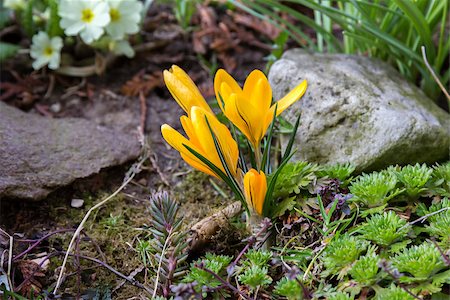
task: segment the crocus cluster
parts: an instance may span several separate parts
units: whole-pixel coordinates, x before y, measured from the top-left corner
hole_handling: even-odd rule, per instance
[[[144,4],[138,0],[56,0],[52,1],[44,1],[44,10],[38,11],[33,7],[36,14],[33,18],[38,31],[32,38],[30,54],[34,60],[33,69],[39,69],[47,65],[51,69],[59,69],[61,52],[66,37],[79,37],[82,42],[98,49],[111,52],[117,55],[134,56],[134,51],[128,41],[128,35],[138,33]],[[25,11],[28,4],[26,0],[6,0],[4,6],[14,10],[18,13]],[[53,13],[49,7],[45,7],[46,3],[51,3],[57,6],[57,10]],[[55,19],[58,30],[49,30],[53,25]]]
[[[266,175],[261,168],[261,142],[274,118],[292,104],[302,97],[306,90],[307,84],[305,80],[280,100],[272,105],[272,90],[266,76],[259,70],[252,71],[246,80],[242,88],[223,68],[216,73],[214,87],[219,106],[233,128],[237,128],[248,141],[257,160],[248,171],[245,164],[240,158],[238,143],[228,127],[220,122],[190,77],[178,66],[172,66],[171,70],[165,70],[163,74],[166,85],[171,94],[186,114],[180,117],[181,124],[187,137],[184,136],[167,124],[162,125],[161,130],[163,136],[167,143],[180,152],[182,158],[194,168],[217,178],[222,179],[230,185],[238,198],[243,202],[249,214],[263,215],[267,189],[268,185]]]

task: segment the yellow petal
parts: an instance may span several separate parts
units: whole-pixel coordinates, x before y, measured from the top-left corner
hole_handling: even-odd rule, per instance
[[[199,145],[198,137],[197,136],[193,125],[191,119],[186,116],[181,116],[180,119],[181,124],[186,134],[191,142],[195,145]]]
[[[262,128],[263,122],[261,122],[262,117],[265,116],[267,109],[261,109],[261,107],[256,107],[250,102],[242,96],[237,95],[236,100],[236,105],[238,112],[241,117],[245,122],[248,128],[249,132],[251,136],[250,140],[255,146],[258,144],[265,132],[262,132]]]
[[[301,98],[304,94],[307,88],[307,81],[305,80],[293,89],[290,92],[277,102],[278,105],[277,110],[277,116],[280,114],[287,108]],[[272,105],[273,108],[276,105]],[[272,111],[272,116],[273,114],[273,109]]]
[[[226,82],[222,82],[222,83],[220,86],[220,95],[218,96],[222,97],[219,99],[224,102],[224,107],[226,104],[226,102],[229,97],[233,94],[238,94],[240,93],[235,93],[232,89]]]
[[[182,157],[188,164],[197,169],[201,171],[214,176],[217,177],[210,169],[193,154],[183,145],[186,145],[198,152],[204,156],[206,155],[193,144],[178,132],[170,126],[166,124],[161,126],[161,132],[164,138],[168,144],[178,151],[179,151]]]
[[[253,192],[256,196],[254,201],[254,206],[256,211],[261,215],[262,215],[263,206],[267,190],[267,186],[266,177],[265,175],[261,170],[260,173],[255,176],[255,183],[253,186]]]
[[[217,178],[220,179],[218,175],[217,175],[210,169],[200,161],[195,160],[191,159],[192,158],[188,156],[183,153],[180,153],[182,158],[191,166],[196,169],[202,172]]]
[[[226,126],[219,122],[215,116],[199,107],[193,107],[191,110],[191,118],[193,127],[199,143],[198,147],[202,149],[204,153],[207,153],[207,157],[212,163],[220,168],[225,173],[225,169],[223,166],[218,153],[209,127],[206,121],[207,120],[217,139],[221,151],[224,156],[226,164],[234,176],[236,173],[238,157],[238,150],[237,143],[233,138],[230,132]]]
[[[251,169],[245,174],[244,179],[244,191],[247,203],[259,214],[262,215],[264,202],[267,189],[267,182],[265,174],[261,171],[258,173],[255,169]]]
[[[170,71],[165,70],[163,73],[164,80],[167,87],[169,91],[180,106],[185,112],[189,114],[192,106],[199,106],[203,108],[208,111],[212,112],[209,106],[203,97],[194,83],[184,71],[178,67],[174,65]]]
[[[223,69],[219,69],[216,73],[214,80],[214,88],[216,96],[216,98],[222,111],[224,111],[223,102],[222,104],[221,97],[224,98],[222,94],[221,88],[223,83],[226,83],[231,91],[234,93],[239,94],[237,93],[242,93],[242,90],[235,80]],[[220,97],[219,95],[220,92]]]
[[[170,126],[164,123],[161,127],[161,132],[163,137],[166,141],[168,144],[181,153],[190,154],[190,153],[184,145],[186,145],[197,151],[201,153],[201,149],[198,149],[193,143],[188,140],[182,135],[177,131]]]
[[[211,125],[211,120],[216,117],[207,116],[205,110],[195,106],[191,108],[190,118],[192,121],[192,125],[199,144],[197,145],[203,152],[208,154],[208,159],[215,165],[219,167],[224,171],[222,164],[218,155],[216,149],[212,135],[210,130],[206,122],[206,115]]]
[[[224,157],[227,165],[231,171],[234,177],[237,171],[237,164],[239,156],[239,151],[237,143],[234,139],[229,130],[226,126],[221,123],[215,118],[208,117],[208,119],[219,144],[219,146]]]
[[[250,73],[245,82],[244,86],[243,91],[247,100],[255,107],[261,110],[268,110],[271,104],[272,100],[272,90],[265,74],[259,70],[255,70]]]
[[[253,143],[253,136],[248,123],[244,116],[240,113],[237,104],[237,94],[233,94],[227,99],[225,107],[225,115],[249,140],[249,141]]]

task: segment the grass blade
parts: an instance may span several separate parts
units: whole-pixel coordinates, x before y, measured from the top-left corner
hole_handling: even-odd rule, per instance
[[[300,113],[299,116],[298,116],[290,137],[289,141],[284,154],[281,160],[281,163],[283,163],[286,161],[288,161],[291,156],[291,153],[296,134],[300,123],[301,115]]]
[[[269,174],[270,164],[270,150],[271,146],[274,127],[274,125],[276,120],[276,116],[278,105],[279,104],[275,104],[275,107],[272,121],[270,126],[269,131],[264,148],[263,155],[261,163],[261,168],[259,168],[265,172],[265,174]]]

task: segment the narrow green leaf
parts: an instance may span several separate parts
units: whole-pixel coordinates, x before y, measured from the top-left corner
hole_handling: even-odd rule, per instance
[[[245,5],[235,0],[229,0],[232,4],[236,6],[253,15],[257,16],[262,19],[272,24],[281,30],[288,32],[292,39],[294,39],[298,44],[303,45],[305,40],[311,48],[316,49],[316,45],[312,39],[297,27],[288,21],[278,16],[278,14],[271,9],[268,9],[251,1],[245,0],[241,1],[245,3]]]
[[[240,149],[238,136],[237,135],[236,130],[233,124],[229,121],[229,125],[231,130],[232,135],[238,146],[239,156],[239,163],[240,167],[244,173],[246,173],[248,169],[244,158],[242,149]]]
[[[6,25],[10,22],[11,10],[3,7],[3,2],[1,2],[0,5],[0,30],[6,27]]]
[[[201,154],[187,145],[183,144],[183,146],[201,161],[205,164],[218,176],[225,182],[230,186],[231,184],[228,178],[225,173],[216,166],[210,161]]]
[[[289,160],[288,157],[290,157],[294,141],[295,141],[295,137],[300,123],[301,114],[298,115],[300,116],[298,116],[290,137],[289,141],[284,154],[281,160],[281,163],[283,163]]]
[[[21,20],[24,30],[29,37],[33,36],[35,32],[35,26],[33,18],[33,14],[34,0],[29,0],[27,3],[25,8],[22,13],[23,15],[22,20]]]
[[[270,213],[272,209],[273,200],[272,197],[273,193],[276,183],[278,177],[281,171],[286,165],[289,160],[293,155],[296,152],[292,152],[284,162],[282,162],[278,168],[273,174],[268,185],[267,191],[266,194],[263,205],[263,215],[267,217]]]
[[[63,34],[63,30],[61,28],[59,24],[60,22],[60,18],[58,14],[58,4],[56,0],[48,0],[48,6],[50,13],[49,19],[47,23],[47,30],[46,30],[49,36],[52,37],[59,36]]]
[[[270,151],[272,140],[273,133],[274,129],[274,125],[276,120],[276,116],[278,105],[279,104],[275,104],[275,107],[272,121],[269,130],[265,145],[264,146],[263,156],[262,158],[261,165],[260,169],[264,171],[266,175],[270,173]]]
[[[216,150],[218,154],[223,167],[225,170],[228,178],[232,184],[233,186],[233,191],[235,191],[236,195],[240,200],[244,202],[245,198],[235,178],[231,172],[229,168],[222,152],[222,150],[215,134],[212,129],[208,119],[205,115],[205,119],[208,127],[213,139]]]
[[[257,168],[255,155],[253,151],[252,147],[248,141],[247,139],[247,146],[249,154],[251,167],[256,170]]]
[[[323,220],[324,220],[325,224],[329,223],[327,221],[327,216],[323,203],[322,199],[320,195],[317,195],[317,198],[318,202],[321,215]]]
[[[434,46],[432,40],[432,35],[429,26],[420,10],[416,6],[415,2],[403,0],[394,0],[395,2],[401,9],[409,18],[409,20],[413,25],[421,37],[427,48],[429,48],[429,53],[430,59],[434,60],[435,55],[435,51]]]
[[[13,44],[2,42],[0,42],[0,62],[4,62],[5,60],[14,56],[20,48],[19,46]]]

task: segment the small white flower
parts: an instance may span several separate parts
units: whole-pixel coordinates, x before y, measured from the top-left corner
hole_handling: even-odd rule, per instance
[[[123,39],[126,34],[133,34],[139,32],[139,23],[141,19],[141,12],[143,8],[142,3],[136,0],[107,0],[109,7],[109,13],[111,21],[106,28],[107,33],[114,39]]]
[[[65,30],[65,34],[69,36],[74,36],[80,33],[80,36],[85,43],[89,44],[98,39],[104,32],[104,28],[110,21],[109,8],[107,3],[101,0],[61,0],[58,13],[61,18],[60,25]]]
[[[25,6],[25,0],[5,0],[3,4],[3,5],[5,8],[9,8],[14,10],[23,9]]]
[[[110,51],[111,51],[117,55],[124,55],[130,58],[134,57],[135,53],[133,48],[132,48],[127,40],[120,40],[118,41],[114,40],[109,43],[109,47]]]
[[[31,57],[35,60],[32,65],[35,70],[39,69],[48,64],[49,69],[55,69],[59,68],[60,62],[61,50],[63,46],[63,42],[61,37],[57,37],[49,38],[48,34],[42,31],[37,34],[33,36],[32,41],[30,52]]]

